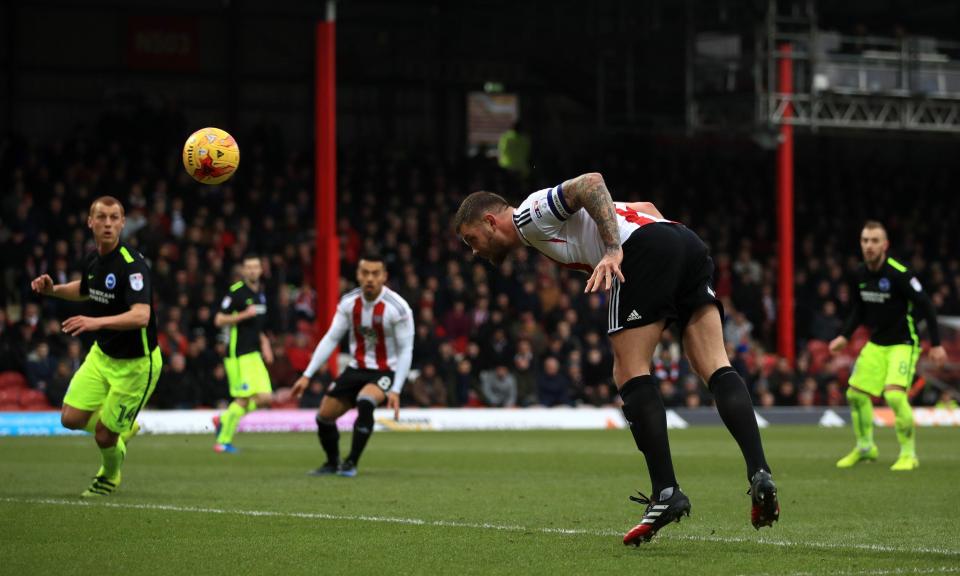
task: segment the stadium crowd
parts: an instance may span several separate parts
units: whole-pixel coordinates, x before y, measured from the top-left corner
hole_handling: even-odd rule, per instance
[[[586,276],[560,267],[529,250],[495,267],[473,259],[446,224],[461,197],[475,189],[498,190],[517,203],[529,192],[592,169],[603,172],[616,200],[652,200],[664,214],[693,228],[711,247],[716,265],[715,288],[727,310],[724,331],[732,363],[746,378],[757,406],[842,405],[853,352],[830,358],[825,342],[836,335],[850,306],[849,274],[860,262],[857,238],[862,220],[878,217],[888,224],[894,252],[917,273],[941,315],[960,315],[960,261],[948,223],[960,221],[960,202],[946,168],[907,176],[881,158],[850,154],[842,143],[811,151],[797,183],[796,307],[798,355],[795,367],[770,352],[775,348],[777,267],[772,155],[747,142],[701,145],[659,141],[594,150],[590,156],[542,157],[526,182],[482,156],[449,163],[424,154],[354,150],[342,154],[338,179],[342,289],[350,288],[358,256],[368,249],[386,256],[391,286],[409,302],[417,315],[413,377],[404,390],[403,403],[412,406],[544,406],[616,403],[611,354],[604,332],[608,313],[603,295],[582,295]],[[126,206],[124,241],[137,248],[152,262],[164,372],[151,402],[155,408],[217,407],[228,399],[221,337],[211,321],[244,253],[262,255],[275,362],[269,367],[275,390],[289,386],[305,366],[329,319],[317,330],[311,272],[313,232],[303,215],[312,213],[312,171],[309,157],[286,152],[274,132],[265,128],[240,137],[244,166],[229,185],[208,188],[194,183],[179,165],[179,138],[188,131],[180,118],[156,109],[148,119],[161,136],[152,142],[127,136],[145,132],[125,129],[131,118],[115,117],[49,146],[11,136],[0,141],[0,181],[5,191],[0,208],[0,252],[4,261],[0,297],[0,371],[20,371],[51,406],[58,406],[89,342],[63,336],[58,323],[82,309],[82,304],[35,298],[28,289],[31,278],[47,272],[60,284],[76,277],[83,255],[93,248],[85,223],[89,203],[100,194],[116,195]],[[710,395],[685,363],[675,331],[664,332],[654,365],[667,407],[709,405]],[[323,372],[301,401],[303,406],[317,406],[330,375]],[[932,198],[948,200],[934,208]]]

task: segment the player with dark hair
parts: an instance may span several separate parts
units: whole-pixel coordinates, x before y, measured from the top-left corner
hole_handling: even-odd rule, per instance
[[[835,464],[840,468],[851,468],[859,462],[877,460],[878,450],[873,438],[873,415],[872,398],[882,396],[894,413],[896,434],[900,445],[900,455],[890,469],[894,471],[909,471],[919,467],[915,444],[915,427],[908,395],[920,353],[919,339],[914,320],[915,311],[926,320],[932,346],[928,353],[931,360],[941,366],[948,357],[940,342],[935,308],[918,280],[907,267],[887,255],[889,244],[885,228],[879,221],[865,222],[859,238],[864,262],[858,269],[851,287],[852,309],[840,335],[829,343],[830,352],[837,353],[845,348],[854,330],[863,323],[871,330],[870,340],[860,352],[849,380],[847,395],[857,446]]]
[[[751,520],[755,528],[772,525],[779,517],[778,495],[766,461],[750,396],[742,377],[730,366],[723,342],[721,322],[722,308],[711,286],[713,264],[707,248],[697,235],[681,224],[664,219],[651,203],[614,203],[600,174],[589,173],[534,193],[515,208],[499,195],[482,191],[471,194],[462,203],[453,221],[454,230],[475,254],[498,264],[512,251],[529,245],[563,266],[590,273],[585,292],[608,291],[608,329],[614,353],[614,376],[635,443],[646,459],[653,490],[651,497],[630,498],[647,506],[642,521],[625,535],[624,544],[637,544],[651,539],[661,527],[689,513],[691,505],[676,481],[668,440],[665,410],[656,379],[651,373],[652,357],[662,331],[672,322],[680,323],[684,348],[693,369],[704,379],[715,396],[718,412],[744,454],[752,499]]]
[[[320,366],[325,363],[345,334],[349,333],[350,365],[329,387],[321,402],[316,419],[319,439],[328,460],[309,474],[316,476],[336,474],[348,477],[356,476],[359,459],[374,429],[374,409],[386,400],[388,407],[393,409],[395,419],[399,418],[400,394],[409,372],[412,361],[414,334],[413,313],[406,301],[386,285],[387,273],[384,260],[378,255],[366,254],[358,261],[357,280],[359,287],[344,294],[340,300],[328,331],[318,344],[307,368],[292,388],[293,395],[299,398]],[[353,406],[357,407],[357,417],[353,427],[352,448],[346,459],[340,463],[339,450],[339,432],[335,421]]]
[[[243,279],[233,284],[221,302],[221,309],[214,318],[214,326],[227,330],[227,355],[224,360],[232,401],[226,410],[213,419],[217,435],[214,450],[219,453],[233,453],[237,451],[232,442],[240,420],[258,407],[269,406],[272,401],[272,388],[268,371],[265,364],[273,363],[273,354],[270,342],[263,329],[267,312],[266,298],[260,282],[263,271],[261,260],[257,254],[248,254],[243,257],[241,273]]]
[[[91,203],[87,224],[93,234],[97,249],[84,260],[81,279],[55,286],[49,275],[44,274],[32,281],[31,288],[38,294],[67,300],[88,302],[90,316],[80,315],[69,318],[61,324],[63,331],[74,337],[86,332],[95,334],[95,340],[84,361],[72,378],[63,402],[61,421],[65,428],[87,431],[94,435],[101,454],[101,466],[83,497],[99,497],[114,493],[121,481],[121,469],[126,453],[126,443],[140,429],[135,419],[155,389],[162,367],[152,300],[151,272],[143,256],[119,240],[125,224],[124,207],[115,197],[101,196]]]

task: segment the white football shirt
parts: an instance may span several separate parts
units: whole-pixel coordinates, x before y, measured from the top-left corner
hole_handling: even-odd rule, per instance
[[[561,185],[534,192],[515,209],[513,219],[520,236],[525,243],[565,267],[591,273],[602,258],[605,251],[596,223],[586,210],[571,211],[564,199]],[[674,222],[628,208],[626,203],[614,201],[621,244],[627,240],[634,231],[645,225],[656,222],[670,223]]]

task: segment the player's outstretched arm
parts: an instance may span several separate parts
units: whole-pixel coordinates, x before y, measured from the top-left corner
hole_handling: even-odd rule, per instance
[[[119,331],[134,330],[144,328],[149,324],[150,314],[150,305],[136,302],[127,312],[117,315],[100,317],[74,316],[64,321],[62,325],[62,330],[73,337],[86,332],[91,332],[103,329]]]
[[[623,256],[614,204],[602,176],[598,173],[588,173],[566,181],[562,185],[562,198],[573,212],[583,207],[596,223],[600,236],[605,248],[605,254],[594,270],[586,285],[585,292],[595,292],[601,290],[607,290],[612,287],[614,278],[624,281],[620,266]]]
[[[309,384],[310,380],[319,369],[328,359],[349,328],[349,321],[345,313],[338,307],[330,326],[327,332],[317,345],[309,363],[302,376],[296,380],[291,389],[292,395],[299,399]]]
[[[65,284],[55,285],[51,277],[47,274],[43,274],[35,279],[31,283],[31,288],[36,294],[54,297],[70,301],[84,301],[88,297],[80,295],[80,281],[76,280]]]
[[[927,329],[930,339],[931,347],[928,352],[928,357],[936,366],[941,367],[947,361],[947,353],[941,344],[936,309],[931,299],[923,290],[920,281],[914,276],[903,275],[901,279],[906,293],[922,317],[926,319]]]
[[[404,317],[398,320],[395,326],[395,341],[397,345],[398,352],[397,369],[394,376],[394,381],[388,393],[388,408],[394,409],[394,419],[399,421],[400,395],[408,377],[412,362],[415,334],[412,311],[407,307]]]

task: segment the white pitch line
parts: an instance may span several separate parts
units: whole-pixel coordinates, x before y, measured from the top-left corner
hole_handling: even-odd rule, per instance
[[[873,569],[854,571],[847,571],[831,572],[831,576],[882,576],[905,575],[944,574],[960,573],[960,568],[954,567],[941,566],[932,568],[906,568],[884,569]],[[817,574],[812,572],[792,572],[788,573],[778,573],[774,576],[817,576]],[[743,576],[773,576],[775,575],[769,574],[762,574],[740,575]]]
[[[72,500],[45,498],[22,498],[0,497],[0,502],[8,503],[107,508],[229,515],[237,515],[251,517],[274,517],[363,522],[502,531],[511,532],[532,532],[548,534],[600,536],[621,536],[623,531],[609,530],[593,530],[573,528],[531,527],[518,525],[453,521],[368,515],[346,515],[312,512],[292,512],[253,510],[237,510],[201,507],[190,507],[162,504],[126,503],[121,502]],[[657,537],[661,539],[704,542],[757,544],[780,547],[810,548],[826,550],[853,550],[886,553],[921,553],[960,557],[960,550],[925,547],[899,547],[876,544],[832,543],[810,541],[796,542],[778,539],[706,536],[668,534]]]

